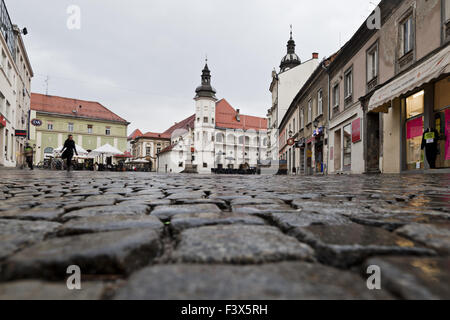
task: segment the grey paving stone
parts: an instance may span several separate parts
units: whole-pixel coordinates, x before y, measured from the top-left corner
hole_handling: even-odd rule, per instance
[[[189,199],[201,199],[205,197],[205,192],[191,191],[189,192],[183,192],[170,194],[166,199],[172,200]]]
[[[221,213],[220,209],[217,205],[213,204],[196,204],[194,205],[170,205],[156,206],[151,213],[151,215],[155,216],[163,220],[169,219],[173,216],[179,214],[203,213]]]
[[[365,268],[372,265],[380,266],[381,272],[381,283],[382,289],[388,290],[401,299],[416,300],[450,300],[450,258],[430,258],[408,257],[375,257],[365,262]]]
[[[436,225],[424,224],[410,224],[403,227],[397,230],[396,233],[400,235],[413,240],[424,245],[433,249],[442,254],[450,255],[450,223]]]
[[[10,220],[0,219],[0,261],[26,246],[43,240],[45,236],[55,233],[57,229],[62,225],[58,223],[42,221],[30,221]]]
[[[113,215],[109,216],[97,216],[70,220],[62,226],[58,232],[58,235],[63,236],[90,233],[122,230],[131,229],[151,229],[162,232],[164,226],[159,219],[153,216],[141,215],[134,216],[130,215]]]
[[[280,204],[284,206],[285,202],[279,199],[274,199],[268,198],[264,199],[260,198],[242,198],[238,199],[234,199],[230,201],[232,206],[241,205],[275,205]]]
[[[236,213],[243,214],[247,214],[256,215],[264,217],[269,215],[273,213],[279,212],[296,211],[289,206],[290,205],[284,204],[265,204],[263,205],[232,205],[232,211]]]
[[[247,264],[269,262],[274,262],[286,260],[312,260],[313,251],[309,246],[300,243],[294,238],[287,236],[282,233],[275,227],[265,226],[231,225],[232,226],[209,226],[185,230],[180,235],[180,240],[172,257],[174,261],[184,262],[209,263],[226,263]]]
[[[8,279],[41,278],[55,280],[65,278],[68,265],[76,265],[80,267],[82,274],[88,275],[93,274],[127,274],[150,263],[161,251],[161,244],[159,232],[152,230],[140,230],[128,230],[79,235],[71,237],[55,238],[44,241],[29,247],[13,255],[5,261],[1,277]]]
[[[435,251],[418,246],[413,242],[399,236],[391,233],[383,229],[355,224],[347,225],[333,225],[329,226],[319,225],[293,229],[288,233],[294,236],[299,240],[308,244],[314,248],[318,259],[322,262],[340,268],[346,268],[363,262],[363,260],[371,256],[378,255],[436,255]]]
[[[78,210],[91,207],[108,206],[112,206],[116,203],[116,199],[105,199],[103,200],[88,200],[71,204],[64,206],[64,208],[66,212],[71,211]]]
[[[96,216],[117,215],[146,215],[149,211],[149,207],[145,205],[140,204],[130,205],[129,204],[125,205],[119,205],[112,206],[107,206],[87,208],[70,212],[64,215],[63,215],[62,219],[66,221],[70,219]]]
[[[146,268],[133,274],[126,285],[117,292],[115,298],[122,300],[232,300],[294,300],[317,299],[323,300],[332,299],[392,299],[389,293],[384,290],[375,292],[367,290],[365,283],[358,275],[317,264],[302,262],[285,262],[280,263],[250,266],[215,265],[158,265]]]
[[[350,224],[351,222],[350,220],[340,215],[336,214],[332,214],[326,213],[320,214],[313,212],[290,212],[286,213],[274,213],[270,215],[270,219],[274,222],[274,224],[281,228],[282,230],[287,231],[297,227],[305,227],[313,225],[337,225]]]
[[[82,282],[81,286],[81,290],[69,290],[64,282],[53,283],[34,280],[27,280],[23,281],[17,281],[0,284],[0,300],[98,300],[102,298],[105,288],[105,284],[101,282]]]
[[[173,216],[171,220],[171,227],[175,232],[180,232],[186,229],[199,227],[203,226],[220,225],[244,224],[251,225],[265,225],[265,221],[259,217],[247,215],[228,213],[196,213],[192,214],[182,214]]]
[[[34,208],[30,209],[24,209],[12,211],[8,211],[0,212],[0,219],[9,219],[30,220],[39,220],[54,221],[63,215],[65,211],[63,209],[55,208]]]

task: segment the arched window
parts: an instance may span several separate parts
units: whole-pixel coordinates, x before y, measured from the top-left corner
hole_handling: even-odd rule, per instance
[[[216,142],[221,143],[223,143],[224,137],[222,133],[218,133],[216,136]]]

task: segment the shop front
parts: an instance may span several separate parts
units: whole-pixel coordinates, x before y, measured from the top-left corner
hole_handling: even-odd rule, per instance
[[[315,169],[315,173],[318,174],[324,173],[325,166],[324,161],[324,127],[320,127],[316,129],[315,129],[313,133],[314,141],[314,149]]]
[[[435,168],[450,168],[449,132],[450,110],[450,56],[449,45],[424,61],[411,70],[394,79],[384,86],[376,91],[370,99],[368,106],[368,113],[382,113],[384,130],[382,140],[383,157],[382,164],[383,172],[390,173],[428,169],[433,167],[435,157]]]

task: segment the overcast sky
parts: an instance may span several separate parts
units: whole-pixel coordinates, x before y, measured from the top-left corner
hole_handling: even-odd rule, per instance
[[[289,25],[293,24],[296,52],[303,61],[310,59],[313,52],[319,52],[320,59],[333,53],[348,40],[369,15],[379,0],[170,0],[5,0],[13,23],[28,28],[29,33],[24,39],[35,75],[32,81],[32,92],[46,93],[46,76],[48,76],[48,94],[88,100],[98,101],[130,122],[129,133],[137,127],[143,131],[162,132],[174,123],[180,121],[194,113],[194,90],[200,83],[200,77],[206,54],[208,56],[213,85],[216,89],[218,98],[225,98],[243,113],[264,117],[271,104],[269,88],[273,67],[279,68],[280,61],[286,52],[286,44],[289,37]],[[81,30],[71,30],[67,29],[67,8],[71,5],[78,5],[81,10]]]

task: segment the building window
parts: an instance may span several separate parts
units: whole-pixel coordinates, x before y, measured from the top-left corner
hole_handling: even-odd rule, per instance
[[[450,39],[450,0],[446,0],[444,1],[443,2],[444,9],[445,14],[444,19],[444,38],[448,40]]]
[[[88,134],[92,134],[93,132],[93,126],[92,125],[88,125],[87,128],[87,130]]]
[[[203,163],[203,168],[207,168],[208,167],[207,163]]]
[[[308,111],[307,120],[307,124],[310,124],[312,121],[312,102],[311,98],[308,102]]]
[[[200,123],[200,118],[197,118],[197,122]]]
[[[318,95],[317,99],[318,97],[317,112],[317,116],[319,116],[323,114],[323,91],[321,90],[318,91]]]
[[[53,122],[47,122],[47,129],[50,131],[54,130],[54,127]]]
[[[345,93],[345,102],[348,103],[352,101],[353,89],[353,71],[351,67],[350,69],[345,72],[345,77],[344,75],[345,83],[344,89]]]
[[[208,123],[208,117],[204,117],[203,121],[204,123]]]
[[[414,44],[413,22],[413,18],[411,14],[403,23],[401,23],[400,27],[401,47],[400,56],[403,56],[413,50]]]
[[[106,127],[105,131],[105,135],[110,136],[111,134],[111,127]]]
[[[151,148],[152,147],[148,146],[146,148],[146,156],[151,156]]]
[[[368,91],[372,90],[378,83],[378,44],[375,44],[367,53],[367,75]]]
[[[68,130],[69,132],[73,132],[74,130],[74,124],[72,123],[68,123]]]
[[[293,118],[293,123],[292,121],[293,129],[294,135],[296,132],[296,125],[295,118]]]
[[[340,88],[339,84],[336,84],[333,88],[333,108],[337,108],[339,107],[340,95]]]
[[[214,124],[214,118],[212,118],[211,123]]]
[[[304,129],[304,110],[302,109],[300,109],[300,130],[303,129]]]
[[[183,167],[183,162],[179,162],[179,166],[178,164],[179,167]]]

